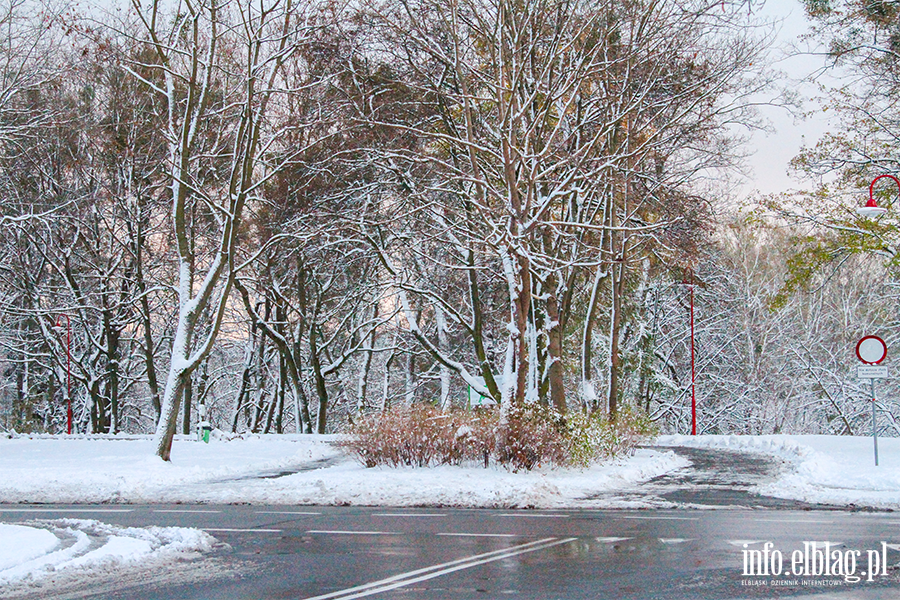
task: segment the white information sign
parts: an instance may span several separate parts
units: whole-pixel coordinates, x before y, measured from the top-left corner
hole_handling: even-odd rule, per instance
[[[888,366],[857,366],[857,377],[860,379],[883,379],[888,377]]]

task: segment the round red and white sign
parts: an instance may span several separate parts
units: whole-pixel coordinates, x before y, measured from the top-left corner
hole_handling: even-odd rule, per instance
[[[887,352],[887,348],[886,344],[880,337],[871,335],[866,336],[859,340],[856,347],[856,354],[860,361],[866,364],[879,364],[886,358]]]

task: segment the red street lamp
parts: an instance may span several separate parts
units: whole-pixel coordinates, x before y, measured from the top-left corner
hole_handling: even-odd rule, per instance
[[[695,348],[694,303],[694,287],[695,283],[693,270],[688,267],[681,285],[688,287],[690,300],[690,331],[691,353],[691,435],[697,435],[696,397],[695,390]]]
[[[59,314],[54,327],[61,328],[61,319],[65,318],[66,322],[67,335],[66,337],[67,359],[66,367],[67,373],[67,434],[72,435],[72,430],[73,414],[71,392],[71,328],[69,315]]]
[[[876,336],[866,336],[858,342],[856,350],[857,355],[862,362],[868,365],[877,364],[884,360],[887,350],[886,343]],[[884,174],[874,178],[870,184],[870,195],[867,204],[863,207],[856,208],[858,214],[865,218],[875,218],[887,212],[886,208],[877,206],[874,196],[874,186],[877,181],[883,178],[890,178],[896,183],[900,192],[900,179],[892,175]],[[875,382],[876,374],[871,374],[872,418],[872,429],[875,465],[878,466],[877,424],[877,414],[875,390]],[[869,353],[873,356],[866,356],[864,345],[877,348]],[[884,375],[877,375],[881,377],[886,376],[886,371]]]
[[[878,206],[874,198],[874,186],[877,181],[883,178],[890,178],[898,185],[898,189],[900,189],[900,180],[895,176],[887,174],[884,174],[874,178],[870,184],[870,196],[866,205],[862,207],[858,207],[856,210],[857,213],[866,218],[873,218],[881,215],[888,211],[886,210],[888,209]]]

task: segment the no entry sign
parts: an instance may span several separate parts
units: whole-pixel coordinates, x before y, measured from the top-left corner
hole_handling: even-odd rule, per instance
[[[874,448],[874,460],[876,468],[879,463],[878,454],[876,408],[875,379],[888,378],[887,367],[870,366],[879,364],[887,357],[887,344],[878,336],[870,335],[860,339],[856,346],[856,354],[860,361],[868,366],[858,368],[858,378],[869,378],[871,387],[872,413],[872,432]]]
[[[880,337],[871,335],[866,336],[859,340],[856,347],[856,354],[860,361],[869,365],[879,364],[885,359],[887,352],[887,347],[884,341]]]

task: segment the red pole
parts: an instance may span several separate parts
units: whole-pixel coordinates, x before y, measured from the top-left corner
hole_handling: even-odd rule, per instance
[[[73,415],[71,389],[71,328],[68,316],[66,316],[67,324],[67,395],[68,399],[67,408],[67,434],[71,436],[73,427]]]
[[[66,339],[67,355],[67,434],[72,435],[73,415],[71,393],[71,327],[68,315],[59,315],[57,319],[56,325],[60,327],[60,320],[65,317],[67,324],[67,335]]]
[[[695,347],[694,324],[694,288],[693,273],[691,273],[690,298],[690,317],[691,339],[691,391],[692,395],[691,400],[691,410],[692,418],[691,435],[696,435],[696,407],[695,384]]]

